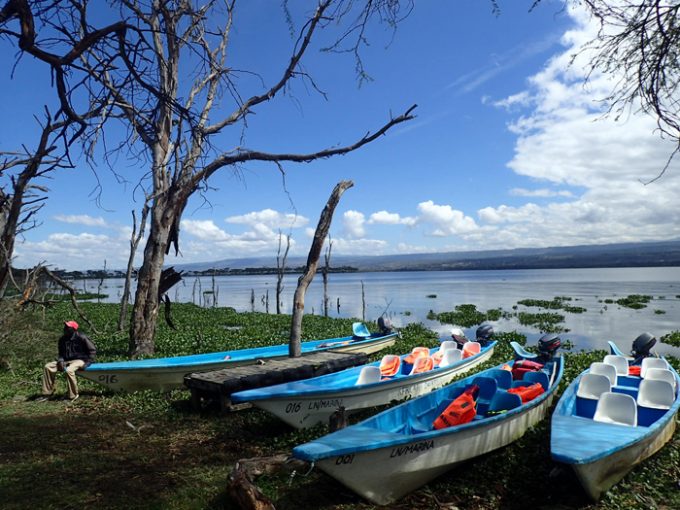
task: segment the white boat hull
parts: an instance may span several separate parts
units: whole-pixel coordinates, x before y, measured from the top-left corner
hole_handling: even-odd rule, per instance
[[[269,412],[288,424],[296,428],[304,428],[311,427],[319,423],[327,423],[330,416],[341,406],[345,408],[345,412],[351,413],[359,410],[409,399],[422,395],[450,383],[453,379],[490,359],[493,354],[493,347],[467,363],[447,369],[438,369],[424,373],[416,379],[408,378],[388,383],[365,387],[355,386],[334,391],[330,390],[308,395],[279,397],[252,401],[253,405]]]
[[[371,502],[381,505],[388,504],[423,485],[460,463],[510,444],[522,436],[530,428],[542,420],[546,415],[555,395],[551,394],[537,406],[506,420],[494,421],[485,426],[465,428],[457,432],[419,441],[415,441],[398,446],[388,447],[318,460],[316,466]]]

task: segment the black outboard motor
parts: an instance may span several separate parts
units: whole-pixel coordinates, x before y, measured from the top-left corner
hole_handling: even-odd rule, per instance
[[[645,332],[637,337],[633,342],[631,354],[636,358],[633,364],[638,364],[643,359],[650,356],[650,352],[653,346],[656,344],[657,340],[652,334]]]
[[[393,329],[391,322],[388,318],[382,316],[378,318],[377,323],[381,333],[385,335],[392,333]]]
[[[539,358],[542,362],[546,362],[551,360],[555,355],[557,351],[561,345],[561,340],[559,336],[555,334],[545,334],[539,339],[538,344]]]
[[[482,324],[477,328],[476,333],[476,339],[483,347],[487,345],[491,340],[492,335],[493,337],[494,332],[493,327],[489,324]]]

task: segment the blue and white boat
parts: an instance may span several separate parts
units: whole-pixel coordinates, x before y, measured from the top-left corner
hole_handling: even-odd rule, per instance
[[[257,363],[260,360],[273,360],[287,358],[289,354],[289,344],[282,344],[272,346],[208,353],[182,356],[102,363],[93,363],[85,369],[76,372],[79,376],[105,386],[115,391],[132,391],[149,389],[160,391],[166,391],[183,387],[184,375],[191,373],[202,372]],[[397,332],[387,331],[371,334],[363,323],[355,323],[353,328],[354,335],[345,337],[301,342],[302,355],[325,351],[352,353],[363,352],[369,354],[393,345],[398,336]]]
[[[588,496],[595,501],[605,492],[625,476],[633,467],[658,451],[673,435],[676,425],[676,416],[680,403],[678,374],[663,358],[647,357],[636,362],[624,356],[614,343],[610,342],[612,354],[606,356],[602,362],[593,363],[590,368],[578,376],[565,391],[557,405],[552,417],[551,454],[554,460],[568,465],[572,468]],[[629,369],[639,363],[639,375],[629,375],[638,372]]]
[[[358,494],[376,504],[388,504],[423,485],[460,463],[505,446],[519,438],[530,428],[546,416],[563,373],[563,361],[561,357],[551,357],[539,372],[526,372],[522,381],[513,381],[513,376],[505,365],[516,366],[517,360],[486,370],[392,408],[355,425],[345,428],[293,449],[293,457],[313,463],[325,472]],[[472,384],[480,387],[476,405],[476,416],[469,422],[435,430],[434,423],[453,401],[470,389]],[[514,386],[528,386],[538,382],[545,392],[524,403],[518,395],[508,391]]]
[[[449,383],[456,377],[491,358],[496,342],[492,342],[483,347],[476,342],[469,342],[466,346],[478,345],[466,352],[477,352],[467,357],[452,341],[444,341],[439,348],[425,349],[428,355],[416,359],[411,363],[406,362],[409,355],[388,355],[373,363],[314,378],[239,392],[230,396],[232,403],[249,402],[273,414],[295,428],[304,428],[327,422],[331,414],[341,407],[349,414],[359,410],[419,396]],[[420,366],[427,368],[426,358],[442,359],[437,364],[431,363],[432,368],[421,371]],[[390,367],[396,362],[396,374],[385,376],[385,366]]]

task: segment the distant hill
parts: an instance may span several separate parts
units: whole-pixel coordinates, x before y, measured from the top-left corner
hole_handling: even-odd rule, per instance
[[[375,256],[333,256],[331,262],[332,267],[346,266],[361,271],[479,270],[492,269],[528,269],[608,267],[680,266],[680,241],[663,241],[664,242],[628,243],[558,247],[456,252]],[[177,269],[194,272],[216,269],[246,270],[250,268],[271,268],[276,267],[275,253],[270,257],[257,257],[226,259],[206,263],[174,264]],[[289,257],[286,264],[288,268],[304,266],[307,257]]]

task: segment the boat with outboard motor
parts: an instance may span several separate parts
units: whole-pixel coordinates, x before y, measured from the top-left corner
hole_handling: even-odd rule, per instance
[[[270,346],[182,356],[90,364],[86,369],[77,371],[77,375],[105,386],[115,391],[157,390],[166,391],[183,387],[184,376],[189,373],[205,372],[225,368],[254,364],[261,360],[274,360],[289,357],[289,344]],[[359,322],[353,323],[353,336],[301,342],[302,355],[325,351],[348,353],[374,353],[394,344],[398,336],[397,332],[393,331],[390,322],[381,318],[378,322],[381,332],[371,333],[364,323]]]
[[[657,341],[650,333],[643,333],[633,343],[633,357],[626,357],[614,342],[609,342],[611,354],[605,356],[602,362],[595,362],[572,382],[561,397],[552,416],[551,453],[553,459],[572,468],[588,496],[595,501],[605,492],[620,480],[635,466],[658,451],[673,435],[676,425],[676,415],[680,406],[680,378],[672,366],[664,359],[651,354],[651,349]]]
[[[483,346],[478,342],[463,343],[463,349],[458,349],[454,341],[448,340],[441,343],[439,348],[415,347],[410,354],[384,356],[380,361],[309,379],[238,392],[230,396],[232,403],[248,402],[273,414],[293,427],[304,428],[327,422],[330,416],[340,408],[347,414],[368,408],[415,397],[450,383],[456,377],[468,371],[491,358],[496,342],[492,341]]]
[[[520,437],[547,414],[563,372],[563,357],[555,355],[560,343],[557,337],[539,341],[540,355],[529,354],[531,359],[525,359],[519,350],[516,359],[478,373],[387,410],[373,417],[293,449],[293,456],[310,462],[363,497],[376,504],[387,504],[414,490],[460,463],[507,445]]]

